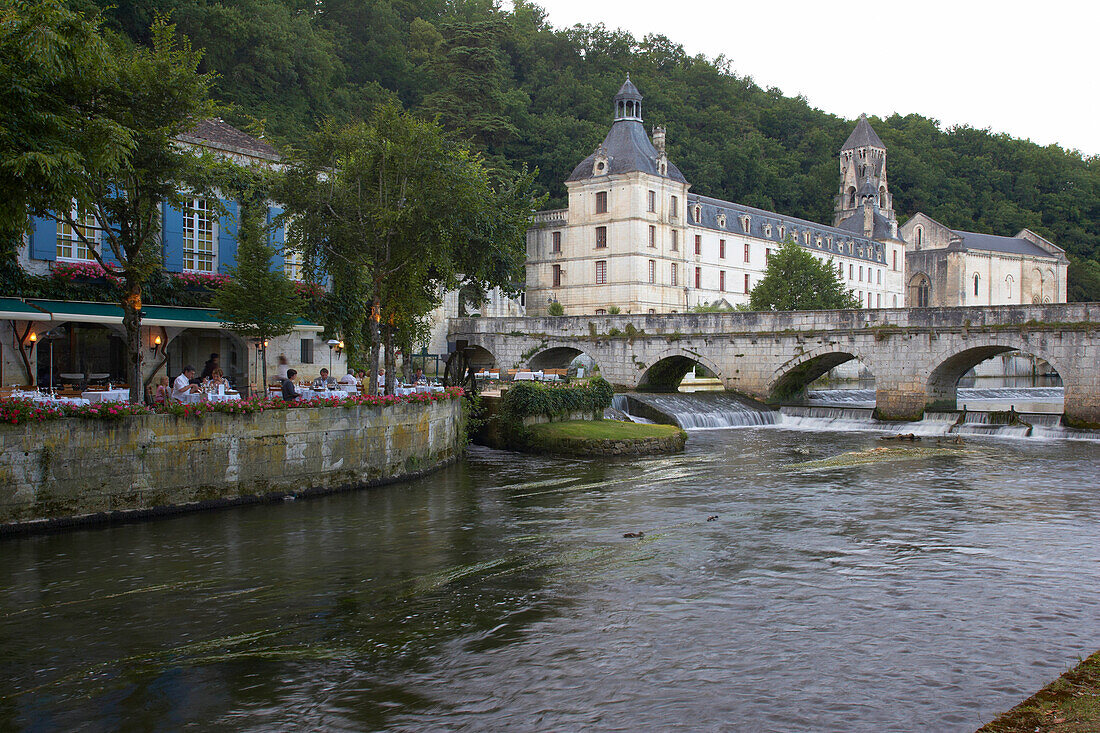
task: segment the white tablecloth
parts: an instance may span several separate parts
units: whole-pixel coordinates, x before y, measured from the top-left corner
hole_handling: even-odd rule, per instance
[[[318,401],[328,399],[334,399],[343,400],[347,398],[348,393],[341,390],[334,390],[316,391],[309,388],[298,388],[300,399],[312,401]]]
[[[532,371],[518,371],[514,377],[514,381],[537,381],[543,378],[543,372],[539,371],[536,372]]]
[[[196,393],[189,392],[185,393],[182,393],[173,397],[174,400],[184,404],[198,404],[202,402],[205,395],[201,393]]]
[[[207,395],[207,401],[211,403],[225,403],[233,401],[238,401],[242,398],[239,393],[235,394],[220,394],[215,393]]]
[[[13,392],[12,397],[18,399],[28,399],[40,404],[47,405],[59,405],[86,406],[90,404],[89,400],[82,398],[65,397],[53,396],[49,394],[35,391],[36,392]]]
[[[483,372],[485,371],[474,374],[476,379],[499,379],[500,377],[499,372]]]
[[[91,403],[108,402],[124,402],[129,400],[129,390],[115,389],[116,390],[93,391],[86,391],[82,393],[82,397]]]

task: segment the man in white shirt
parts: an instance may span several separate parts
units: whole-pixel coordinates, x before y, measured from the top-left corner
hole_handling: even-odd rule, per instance
[[[348,373],[343,376],[340,380],[340,384],[349,385],[359,385],[359,381],[356,376],[350,368]]]
[[[196,393],[200,391],[198,386],[191,383],[191,379],[193,379],[195,374],[195,370],[193,366],[187,364],[179,376],[174,381],[171,397],[176,400],[182,400],[181,394]]]

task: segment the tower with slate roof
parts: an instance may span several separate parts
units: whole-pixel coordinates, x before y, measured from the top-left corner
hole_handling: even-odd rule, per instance
[[[834,226],[840,226],[846,221],[857,215],[863,216],[862,209],[865,203],[876,213],[891,222],[896,222],[892,204],[892,197],[888,189],[885,145],[872,128],[865,115],[861,116],[854,129],[842,147],[839,156],[841,178],[839,191],[834,204]]]

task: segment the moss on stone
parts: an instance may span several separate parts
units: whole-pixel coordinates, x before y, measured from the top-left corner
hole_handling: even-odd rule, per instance
[[[1089,733],[1100,730],[1100,651],[1098,651],[1027,699],[981,728],[977,733]]]
[[[524,449],[534,452],[562,453],[573,455],[639,455],[668,453],[682,451],[687,438],[686,432],[676,426],[653,424],[642,424],[609,420],[569,421],[541,424],[528,428]]]

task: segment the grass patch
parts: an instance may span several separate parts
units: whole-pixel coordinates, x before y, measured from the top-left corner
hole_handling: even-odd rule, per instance
[[[668,437],[682,431],[677,426],[654,424],[644,424],[611,420],[599,420],[597,421],[569,421],[539,424],[528,428],[536,437],[552,440],[621,440]]]
[[[1100,651],[1098,651],[1039,691],[1034,695],[982,727],[978,733],[1092,733],[1100,729]]]

